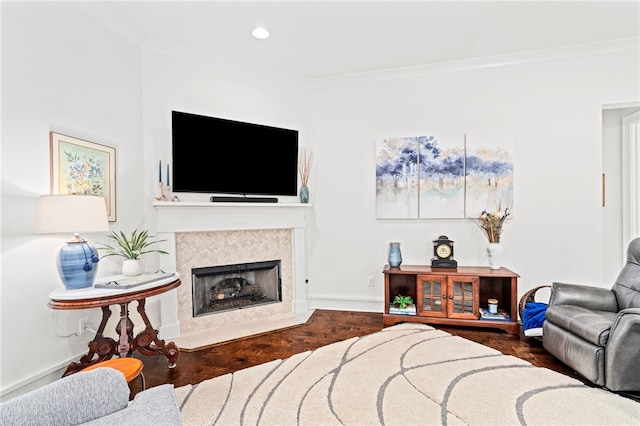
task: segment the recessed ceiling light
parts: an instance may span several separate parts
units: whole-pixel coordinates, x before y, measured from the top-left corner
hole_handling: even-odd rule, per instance
[[[252,32],[253,37],[260,40],[265,40],[269,38],[270,34],[268,30],[262,27],[256,27]]]

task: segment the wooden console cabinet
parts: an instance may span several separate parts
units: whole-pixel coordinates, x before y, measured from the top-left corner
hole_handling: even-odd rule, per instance
[[[460,266],[456,269],[439,269],[421,265],[402,265],[396,269],[386,265],[384,269],[385,295],[385,310],[382,322],[387,325],[403,322],[416,322],[436,324],[492,328],[501,329],[512,334],[517,334],[521,331],[518,320],[517,281],[519,275],[505,268],[493,269],[486,267]],[[411,296],[415,303],[416,315],[390,314],[389,309],[396,295]],[[511,316],[511,321],[493,320],[480,320],[480,308],[487,308],[488,299],[498,299],[498,309],[506,311]]]

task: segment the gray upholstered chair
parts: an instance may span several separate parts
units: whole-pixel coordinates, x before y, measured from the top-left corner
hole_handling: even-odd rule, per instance
[[[173,385],[167,384],[150,388],[135,395],[133,401],[129,401],[130,390],[123,374],[116,369],[104,367],[89,371],[83,371],[66,376],[53,382],[4,402],[0,403],[0,426],[61,426],[87,424],[95,426],[133,425],[137,426],[152,425],[181,425],[180,411],[175,395]]]
[[[627,252],[627,261],[611,289],[599,288],[573,284],[553,283],[550,299],[543,328],[543,345],[546,350],[581,375],[596,385],[604,387],[612,391],[640,391],[640,237],[630,242]]]

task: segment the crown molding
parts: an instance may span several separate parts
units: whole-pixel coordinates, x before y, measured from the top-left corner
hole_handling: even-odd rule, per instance
[[[433,75],[467,71],[571,58],[600,55],[640,50],[640,38],[628,38],[603,42],[577,45],[561,48],[538,50],[506,55],[499,55],[472,59],[361,73],[318,79],[307,79],[230,59],[221,57],[156,40],[146,40],[142,46],[145,51],[151,52],[200,63],[227,71],[237,73],[303,88],[316,89],[368,83],[380,81],[412,78]]]
[[[308,80],[308,87],[313,88],[323,88],[368,83],[387,80],[402,79],[491,68],[571,58],[610,54],[628,51],[640,51],[640,38],[634,37],[603,42],[584,44],[552,49],[537,50],[506,55],[501,55],[417,66],[332,77],[328,78]]]
[[[153,39],[148,39],[143,43],[142,48],[144,52],[155,53],[179,59],[198,63],[232,73],[239,74],[283,84],[305,88],[308,86],[307,80],[296,76],[285,73],[219,56]]]
[[[144,41],[144,36],[132,26],[115,14],[108,8],[99,2],[89,1],[72,1],[71,3],[73,4],[117,34],[121,36],[136,46],[142,48]]]

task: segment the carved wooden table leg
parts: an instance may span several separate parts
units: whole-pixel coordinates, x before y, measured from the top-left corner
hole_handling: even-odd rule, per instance
[[[128,302],[120,304],[121,309],[120,316],[120,320],[116,328],[116,332],[120,335],[118,347],[118,351],[120,358],[130,357],[133,351],[130,344],[133,338],[134,323],[129,319]]]
[[[158,355],[162,354],[168,358],[169,368],[175,368],[179,354],[179,350],[173,341],[166,344],[164,340],[159,339],[157,335],[158,331],[153,328],[146,314],[145,307],[145,299],[138,300],[138,305],[137,309],[145,324],[145,329],[137,335],[133,341],[133,350],[136,350],[145,355]]]
[[[96,363],[111,359],[116,352],[117,348],[117,343],[111,338],[103,336],[103,332],[111,313],[109,306],[102,306],[102,319],[99,327],[92,341],[88,343],[89,350],[87,354],[81,357],[78,362],[71,362],[63,375],[63,377],[77,372],[87,367]],[[93,359],[96,354],[97,358]]]

